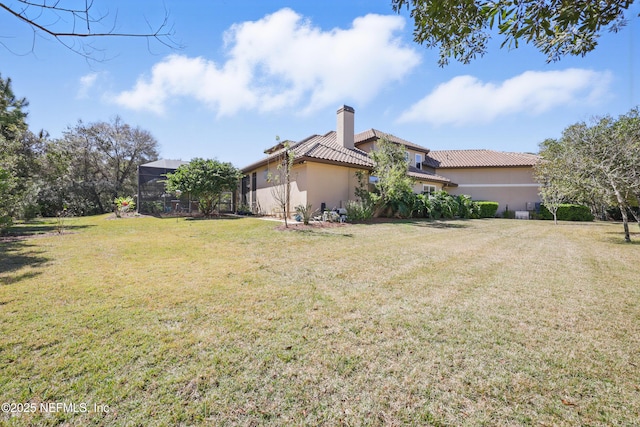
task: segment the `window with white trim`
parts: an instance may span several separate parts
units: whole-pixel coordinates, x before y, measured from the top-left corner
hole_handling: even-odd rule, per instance
[[[435,186],[426,184],[423,184],[423,194],[429,195],[433,195],[436,191],[437,189]]]
[[[408,163],[410,163],[410,153],[409,151],[405,151],[405,161]]]
[[[415,156],[415,167],[418,169],[422,169],[422,154],[418,153],[416,153]]]

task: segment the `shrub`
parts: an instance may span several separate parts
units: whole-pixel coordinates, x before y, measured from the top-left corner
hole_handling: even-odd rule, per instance
[[[114,201],[116,207],[115,212],[117,217],[121,217],[121,214],[129,212],[135,210],[135,203],[132,197],[117,197]]]
[[[310,220],[317,211],[313,209],[311,204],[307,204],[306,206],[304,205],[299,205],[295,207],[296,213],[298,215],[299,215],[305,225],[309,224]]]
[[[477,202],[472,201],[471,197],[467,195],[459,195],[454,198],[457,204],[457,216],[460,218],[467,219],[475,217],[478,215],[479,209]]]
[[[515,211],[511,210],[508,209],[508,205],[505,210],[502,214],[502,217],[506,219],[515,219]]]
[[[589,208],[583,205],[567,204],[560,204],[557,211],[557,219],[564,221],[593,221],[594,217]],[[549,210],[543,205],[541,205],[539,219],[552,220],[553,216]]]
[[[373,217],[374,209],[372,205],[363,200],[359,201],[349,201],[346,203],[347,217],[349,221],[361,221],[370,219]]]
[[[479,212],[478,214],[479,218],[494,218],[496,215],[498,207],[498,202],[486,201],[479,201],[475,203],[477,203],[479,208]]]

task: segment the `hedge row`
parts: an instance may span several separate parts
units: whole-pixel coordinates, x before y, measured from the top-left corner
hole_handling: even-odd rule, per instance
[[[475,203],[477,203],[480,209],[479,216],[481,218],[494,218],[496,215],[498,207],[498,202],[486,201],[479,201]]]
[[[557,220],[566,221],[593,221],[594,217],[588,207],[580,205],[570,204],[562,204],[558,206],[557,215]],[[540,210],[539,219],[552,220],[554,215],[543,205],[541,205]]]

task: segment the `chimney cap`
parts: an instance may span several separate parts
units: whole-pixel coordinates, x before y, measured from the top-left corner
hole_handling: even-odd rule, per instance
[[[342,107],[338,109],[337,113],[341,113],[341,112],[345,111],[353,113],[355,113],[355,112],[354,108],[346,105],[343,105]]]

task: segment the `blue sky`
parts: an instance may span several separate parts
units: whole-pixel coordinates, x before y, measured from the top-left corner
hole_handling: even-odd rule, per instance
[[[515,50],[499,49],[501,39],[494,38],[488,54],[466,66],[453,61],[443,69],[437,65],[438,53],[412,42],[412,23],[407,13],[394,14],[388,0],[254,1],[95,1],[95,11],[105,14],[104,25],[122,32],[145,32],[161,23],[166,9],[180,49],[170,49],[158,43],[128,38],[102,38],[91,41],[95,54],[107,57],[102,61],[88,61],[51,39],[33,34],[32,29],[0,10],[0,74],[12,79],[15,93],[29,100],[29,123],[32,130],[46,129],[54,138],[81,119],[85,122],[108,121],[117,114],[127,123],[148,130],[158,140],[161,157],[188,160],[194,157],[216,158],[242,167],[262,157],[264,149],[273,145],[276,137],[295,140],[336,129],[336,110],[344,104],[354,107],[356,133],[373,127],[435,150],[483,148],[505,151],[537,152],[541,140],[559,137],[566,126],[595,116],[624,114],[640,102],[640,32],[639,5],[633,5],[629,25],[619,34],[603,34],[596,50],[585,57],[569,57],[547,65],[544,55],[526,44]]]

